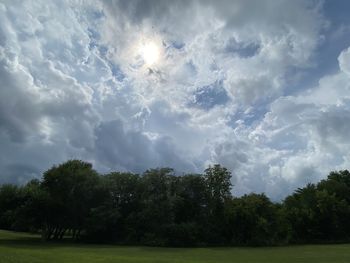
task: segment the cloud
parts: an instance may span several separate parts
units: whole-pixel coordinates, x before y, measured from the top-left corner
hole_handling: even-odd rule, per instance
[[[0,95],[1,99],[0,110],[0,127],[2,127],[2,131],[6,133],[13,141],[23,141],[28,133],[39,125],[37,117],[39,109],[35,106],[37,99],[35,91],[31,90],[26,87],[32,84],[33,80],[26,70],[18,65],[15,57],[11,58],[11,53],[7,58],[2,48],[0,55],[0,76],[2,84],[1,85]],[[23,83],[28,84],[23,87]]]
[[[340,55],[338,59],[339,60],[339,64],[340,70],[349,76],[350,74],[350,48],[344,50]]]
[[[330,18],[323,17],[322,2],[316,1],[214,1],[164,1],[154,0],[138,1],[25,1],[20,3],[15,1],[0,4],[0,142],[2,146],[0,162],[1,181],[22,182],[37,176],[53,164],[72,158],[80,158],[91,162],[102,172],[118,169],[140,172],[150,167],[171,166],[180,172],[189,171],[200,172],[210,163],[219,162],[231,169],[234,175],[235,193],[242,194],[251,191],[265,191],[274,198],[280,198],[305,182],[318,180],[330,170],[346,167],[349,163],[349,145],[346,133],[349,121],[349,48],[340,53],[338,72],[322,76],[317,85],[293,89],[292,85],[299,85],[298,77],[317,64],[318,48],[324,43]],[[159,47],[159,61],[151,66],[145,65],[139,51],[139,46],[150,41]]]
[[[176,145],[174,145],[170,137],[164,137],[152,136],[152,134],[144,134],[138,131],[128,130],[125,129],[121,121],[116,120],[100,124],[101,125],[95,129],[96,143],[96,158],[103,164],[110,168],[126,170],[132,170],[140,173],[151,167],[175,167],[180,171],[193,171],[196,167],[187,160],[186,160],[185,156],[176,152]]]
[[[249,153],[251,167],[245,167],[238,164],[238,169],[245,170],[239,174],[247,173],[252,181],[250,188],[257,189],[268,192],[271,196],[284,197],[283,191],[291,191],[310,182],[316,182],[325,176],[328,171],[339,169],[347,169],[349,165],[349,152],[350,141],[348,137],[350,109],[348,105],[350,93],[348,87],[349,76],[342,66],[342,61],[347,54],[347,49],[339,55],[339,71],[334,74],[325,76],[319,81],[319,85],[311,89],[299,92],[296,96],[281,97],[273,102],[261,122],[254,128],[245,127],[239,137],[246,139],[246,145],[253,145],[243,152]],[[237,153],[237,149],[226,158],[240,160],[232,156]],[[243,147],[238,147],[240,152]],[[258,158],[254,157],[258,154]]]

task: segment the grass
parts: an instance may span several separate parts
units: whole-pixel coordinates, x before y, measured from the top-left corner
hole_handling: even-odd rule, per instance
[[[106,245],[94,245],[67,243],[43,243],[38,236],[24,233],[18,233],[0,230],[0,263],[18,263],[23,262],[27,263],[46,262],[67,262],[71,263],[78,262],[85,262],[83,263],[96,262],[107,263],[111,262],[116,263],[120,262],[127,263],[188,263],[192,262],[215,263],[224,263],[228,262],[235,263],[302,263],[306,262],[311,263],[346,263],[350,262],[350,244],[340,245],[312,245],[266,248],[162,248],[140,247],[129,247]]]

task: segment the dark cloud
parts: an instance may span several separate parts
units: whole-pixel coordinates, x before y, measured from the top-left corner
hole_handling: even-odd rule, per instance
[[[40,178],[40,173],[41,171],[34,166],[23,164],[17,163],[15,164],[11,164],[7,165],[1,169],[0,182],[1,183],[23,184],[34,178]]]
[[[326,145],[331,146],[335,144],[339,144],[341,145],[346,144],[350,145],[349,130],[350,132],[350,110],[345,108],[339,108],[335,107],[337,108],[332,108],[328,111],[322,113],[320,117],[313,122],[315,126],[317,132],[323,144]]]
[[[176,146],[172,143],[170,138],[163,137],[150,139],[150,138],[140,132],[131,130],[126,130],[120,120],[116,120],[100,124],[95,130],[96,142],[96,158],[102,163],[112,168],[120,168],[131,171],[140,172],[153,167],[160,167],[164,166],[169,167],[174,167],[180,171],[193,170],[194,167],[189,162],[185,160],[183,156],[178,156],[175,151]]]
[[[22,71],[16,67],[16,58],[15,56],[11,62],[9,58],[3,57],[0,61],[0,78],[1,82],[0,95],[0,129],[6,133],[14,142],[23,142],[32,133],[38,131],[38,124],[40,113],[40,107],[38,104],[37,94],[31,90],[32,81],[31,76],[24,71]]]

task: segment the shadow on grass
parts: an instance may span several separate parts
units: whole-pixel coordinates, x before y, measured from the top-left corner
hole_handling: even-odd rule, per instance
[[[302,249],[310,245],[296,245],[264,247],[222,247],[218,246],[210,247],[201,246],[197,247],[158,247],[146,246],[111,244],[100,244],[76,242],[69,238],[64,239],[60,241],[43,241],[39,235],[24,233],[11,232],[0,230],[0,247],[28,249],[36,249],[40,250],[47,249],[68,248],[77,249],[104,249],[109,248],[122,249],[131,247],[134,249],[150,253],[155,252],[159,253],[160,252],[166,253],[183,252],[203,249],[212,251],[212,253],[230,250],[251,251],[251,250],[258,251],[292,249],[292,250],[298,248]],[[317,246],[322,248],[322,245],[311,245],[312,246]]]
[[[18,237],[14,238],[8,237],[1,237],[0,240],[0,246],[3,247],[38,247],[43,248],[48,247],[51,245],[47,243],[42,241],[39,237]]]
[[[22,248],[39,249],[50,249],[64,247],[85,247],[90,246],[85,244],[73,242],[72,240],[67,238],[67,239],[60,241],[44,241],[38,236],[32,236],[28,235],[21,237],[15,236],[17,237],[6,236],[2,237],[0,234],[0,247]]]

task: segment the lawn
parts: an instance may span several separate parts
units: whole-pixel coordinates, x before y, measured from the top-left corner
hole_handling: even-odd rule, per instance
[[[287,263],[291,262],[296,263],[326,263],[346,263],[350,262],[350,245],[311,245],[268,248],[162,248],[140,247],[129,247],[105,245],[94,245],[63,243],[45,243],[41,242],[39,237],[34,235],[4,231],[0,231],[0,263],[15,262],[31,263],[32,262],[61,262],[67,263],[82,262],[86,263],[91,262],[112,262],[116,263],[120,262],[127,263],[141,262],[164,263],[181,263],[198,262],[223,263],[227,262],[238,263],[255,263],[259,262],[266,263]]]

